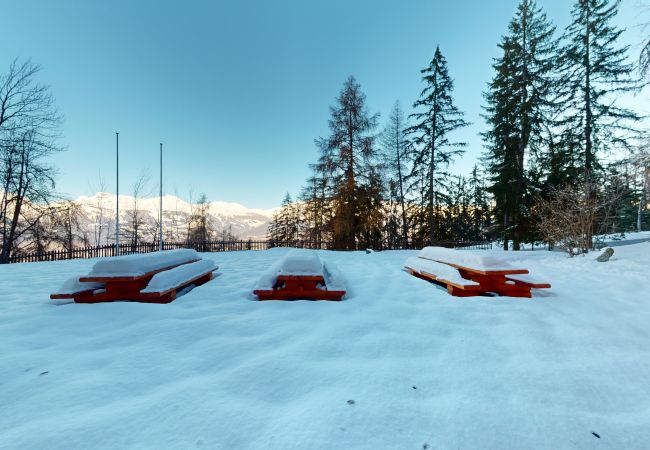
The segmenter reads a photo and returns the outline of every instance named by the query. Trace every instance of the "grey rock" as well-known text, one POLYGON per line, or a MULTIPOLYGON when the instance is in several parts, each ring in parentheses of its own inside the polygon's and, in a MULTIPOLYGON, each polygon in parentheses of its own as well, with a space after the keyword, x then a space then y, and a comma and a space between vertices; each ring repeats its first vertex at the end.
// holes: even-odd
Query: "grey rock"
POLYGON ((596 260, 596 261, 601 262, 605 262, 609 261, 609 260, 614 253, 614 252, 613 248, 609 247, 603 251, 603 252, 596 260))

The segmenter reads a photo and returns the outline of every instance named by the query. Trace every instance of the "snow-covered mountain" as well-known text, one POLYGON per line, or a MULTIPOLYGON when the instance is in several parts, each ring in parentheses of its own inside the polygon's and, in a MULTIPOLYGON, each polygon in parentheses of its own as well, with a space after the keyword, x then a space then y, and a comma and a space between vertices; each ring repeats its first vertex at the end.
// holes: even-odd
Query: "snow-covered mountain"
MULTIPOLYGON (((219 201, 209 202, 209 221, 212 229, 216 234, 224 230, 229 231, 240 239, 265 239, 267 227, 275 209, 258 209, 248 208, 240 204, 219 201)), ((95 235, 98 226, 108 230, 112 229, 115 215, 116 198, 114 194, 100 192, 90 196, 82 196, 76 199, 75 203, 80 205, 81 213, 80 226, 91 236, 95 235)), ((187 220, 197 206, 176 196, 168 195, 163 197, 163 221, 165 234, 176 233, 182 235, 187 220)), ((127 226, 131 212, 136 206, 146 224, 156 224, 159 213, 159 197, 135 199, 131 196, 121 194, 119 198, 120 208, 120 220, 123 226, 127 226)), ((107 231, 102 234, 106 236, 112 232, 107 231)))

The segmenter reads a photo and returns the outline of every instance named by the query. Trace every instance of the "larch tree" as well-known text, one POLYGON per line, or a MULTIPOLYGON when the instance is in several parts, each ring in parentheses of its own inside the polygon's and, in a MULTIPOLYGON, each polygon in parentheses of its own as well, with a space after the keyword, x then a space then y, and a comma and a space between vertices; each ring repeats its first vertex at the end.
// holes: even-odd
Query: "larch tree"
POLYGON ((410 140, 412 165, 409 177, 412 182, 411 187, 417 189, 423 210, 420 218, 419 229, 422 235, 418 237, 433 243, 440 235, 440 200, 444 198, 444 189, 449 176, 446 170, 455 157, 463 153, 466 143, 452 141, 451 133, 470 124, 464 120, 464 114, 455 106, 453 98, 453 82, 448 72, 447 62, 437 46, 433 59, 427 67, 421 70, 425 86, 414 106, 416 110, 410 117, 416 122, 406 130, 410 140))
POLYGON ((351 76, 346 81, 337 99, 336 105, 331 107, 329 125, 330 133, 328 137, 316 139, 316 143, 320 151, 319 170, 331 180, 331 200, 333 209, 332 226, 333 247, 337 249, 357 249, 357 239, 363 239, 367 234, 361 216, 361 203, 365 203, 362 196, 372 193, 373 177, 377 153, 373 131, 377 127, 378 115, 369 114, 366 104, 366 98, 355 78, 351 76))

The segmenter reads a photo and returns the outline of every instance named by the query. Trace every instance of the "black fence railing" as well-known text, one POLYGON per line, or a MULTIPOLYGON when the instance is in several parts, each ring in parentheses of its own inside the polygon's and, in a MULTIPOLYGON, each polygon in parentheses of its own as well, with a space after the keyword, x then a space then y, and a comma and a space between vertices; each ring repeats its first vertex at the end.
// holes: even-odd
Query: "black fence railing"
MULTIPOLYGON (((332 249, 330 242, 314 242, 302 240, 277 242, 266 240, 238 240, 233 241, 181 242, 163 242, 163 249, 168 250, 184 248, 189 248, 201 252, 225 252, 254 250, 258 251, 278 247, 283 247, 317 249, 332 249)), ((115 243, 109 245, 75 248, 68 250, 61 250, 42 252, 21 253, 11 256, 3 263, 16 263, 67 260, 74 259, 84 259, 117 256, 115 243)), ((429 244, 410 243, 408 248, 421 248, 426 245, 431 245, 451 248, 474 249, 492 249, 492 243, 488 241, 442 241, 429 244)), ((119 255, 154 252, 159 250, 159 243, 140 243, 136 244, 120 244, 119 255)), ((389 250, 403 249, 407 247, 391 246, 381 246, 381 250, 389 250)))

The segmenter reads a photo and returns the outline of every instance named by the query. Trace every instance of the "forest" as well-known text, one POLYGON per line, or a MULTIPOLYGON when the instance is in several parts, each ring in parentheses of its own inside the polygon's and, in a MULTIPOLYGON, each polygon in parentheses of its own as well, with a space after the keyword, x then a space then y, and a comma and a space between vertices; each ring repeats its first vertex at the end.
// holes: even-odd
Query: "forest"
POLYGON ((468 144, 459 139, 457 131, 469 125, 454 101, 454 67, 449 67, 442 48, 436 47, 430 62, 421 71, 422 92, 406 112, 398 101, 386 121, 380 124, 379 115, 369 110, 365 94, 353 75, 346 80, 330 111, 329 134, 314 141, 320 157, 310 166, 312 174, 295 200, 288 193, 268 229, 268 239, 280 242, 298 239, 329 243, 336 249, 377 248, 413 248, 444 241, 497 240, 504 249, 519 250, 526 244, 543 242, 566 249, 571 255, 590 251, 599 235, 647 230, 650 224, 648 213, 648 185, 650 177, 650 139, 641 114, 622 106, 621 97, 638 93, 647 85, 650 54, 650 40, 646 40, 640 56, 635 57, 620 38, 624 31, 613 24, 621 2, 606 0, 576 0, 571 9, 571 24, 559 31, 536 0, 522 0, 498 45, 499 57, 493 60, 493 74, 483 93, 483 118, 488 126, 482 137, 484 148, 478 164, 467 174, 453 173, 453 163, 465 153, 468 144))

